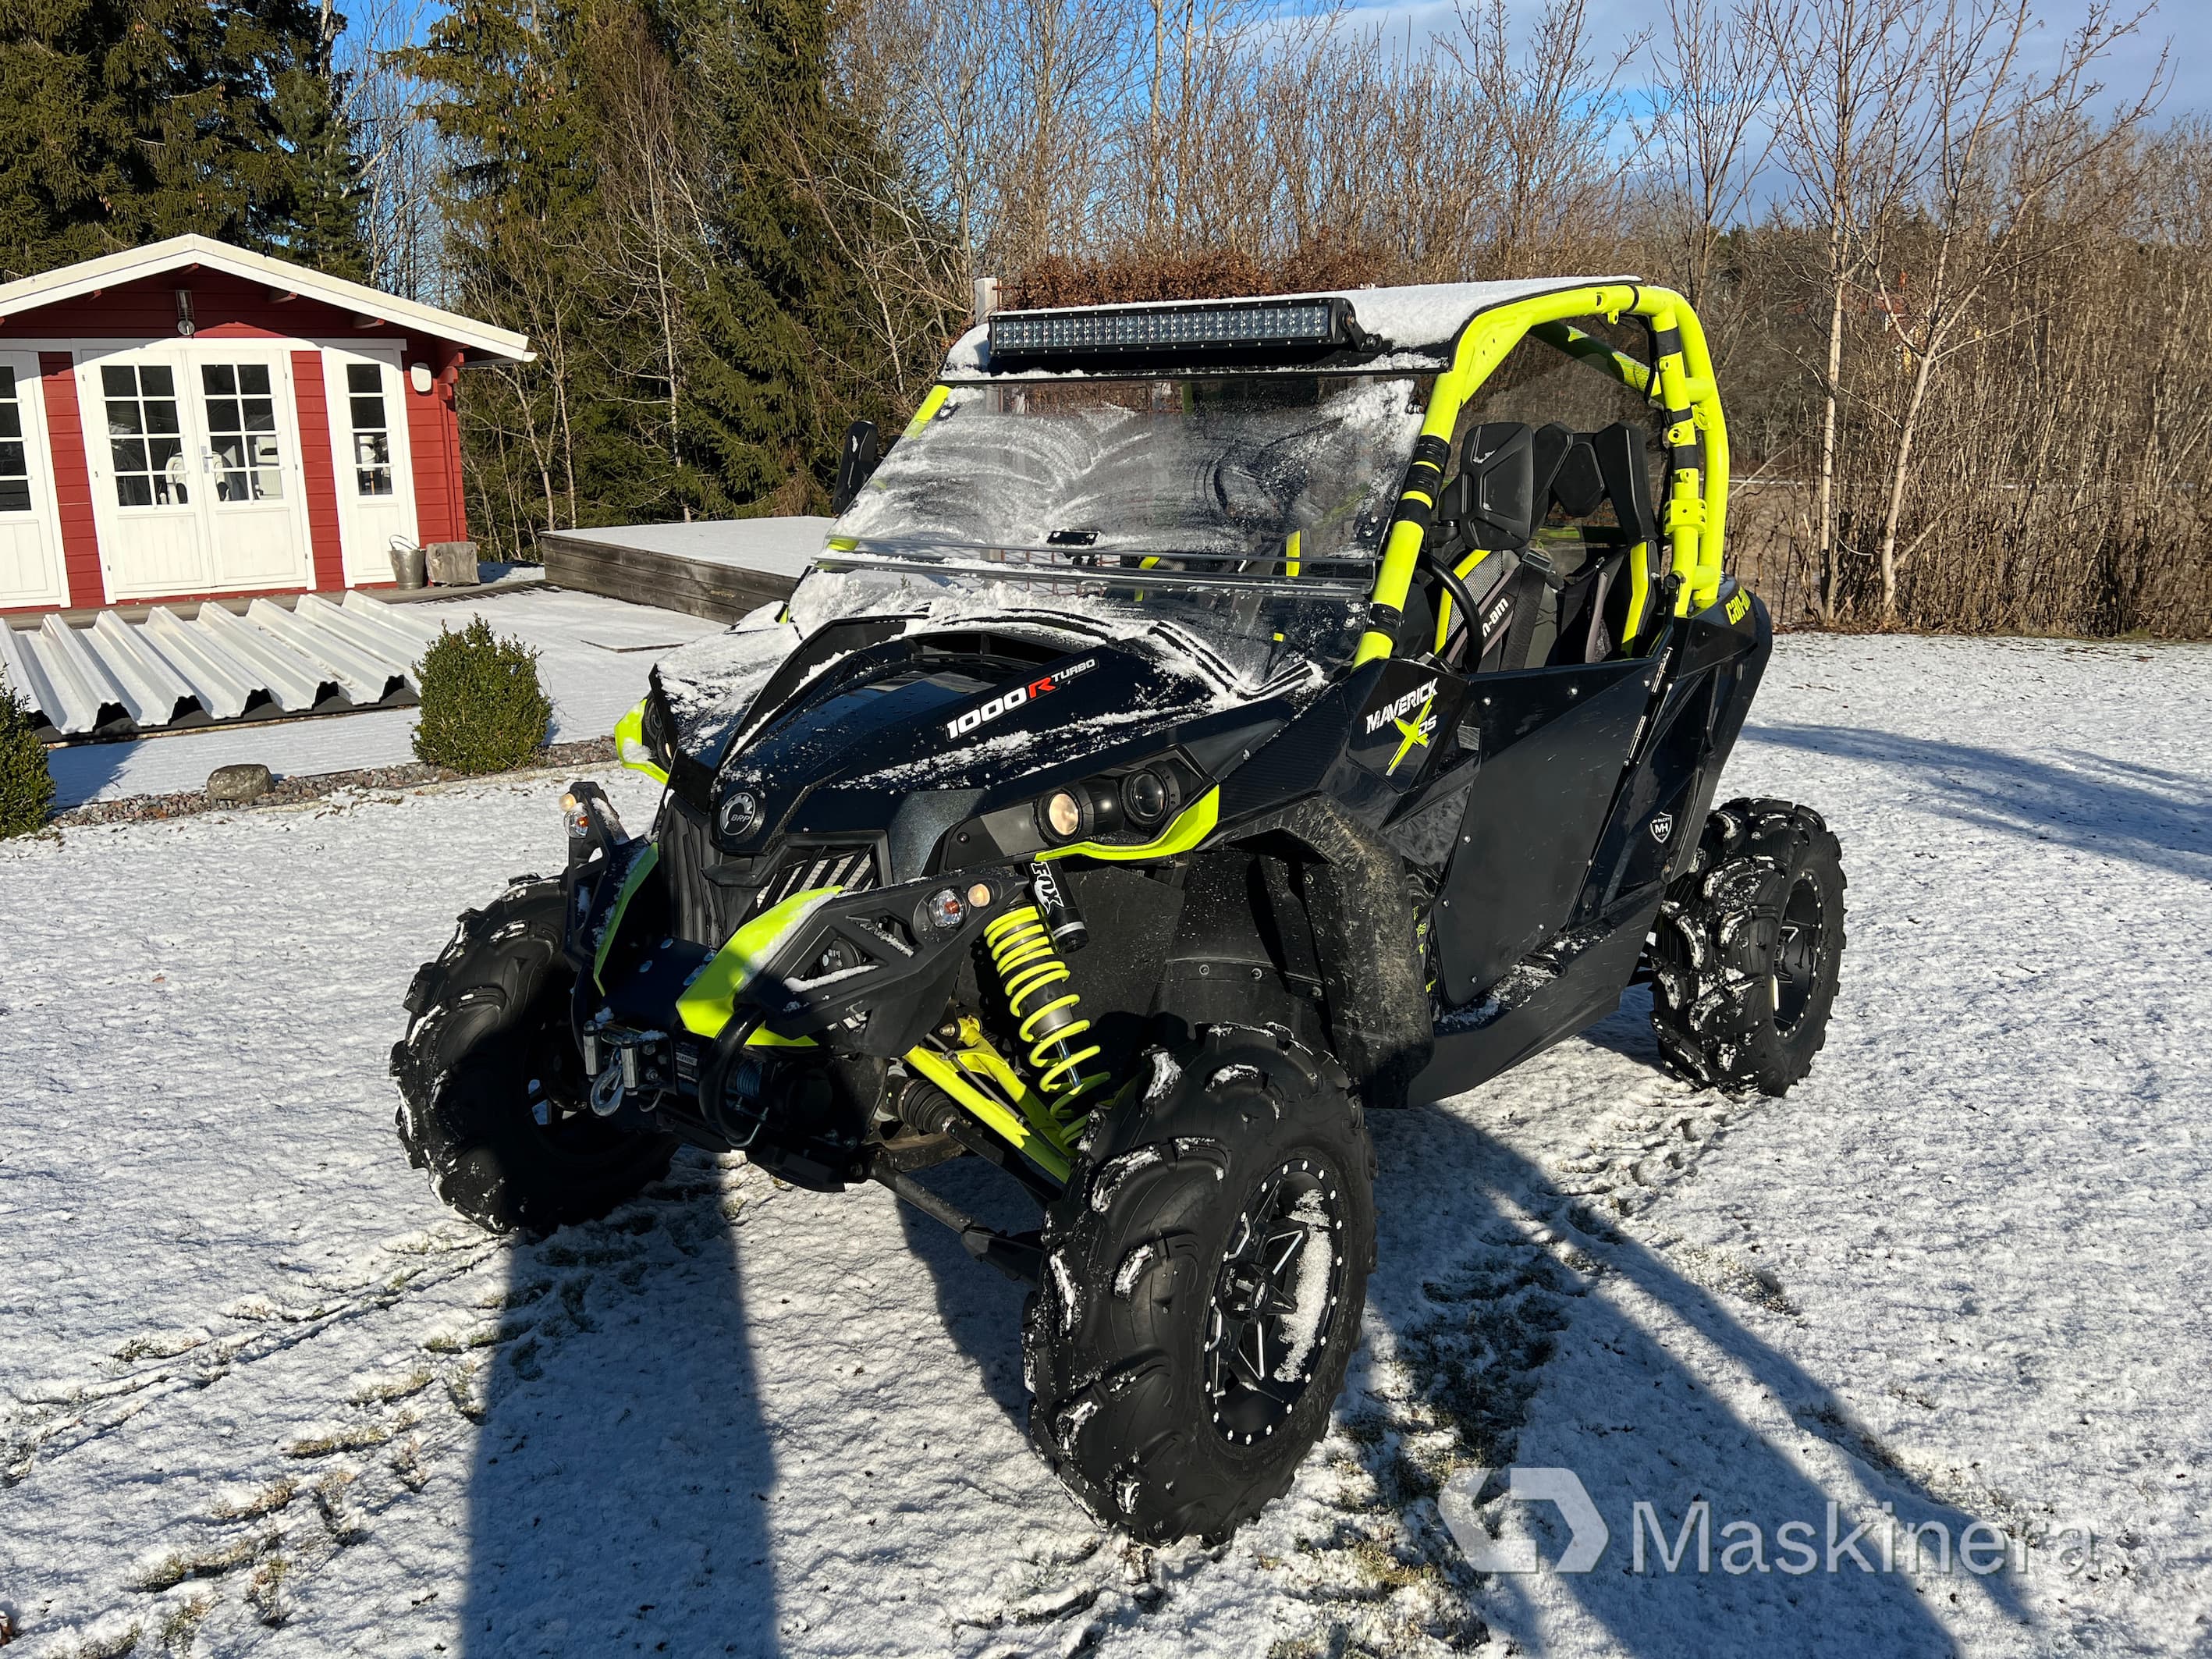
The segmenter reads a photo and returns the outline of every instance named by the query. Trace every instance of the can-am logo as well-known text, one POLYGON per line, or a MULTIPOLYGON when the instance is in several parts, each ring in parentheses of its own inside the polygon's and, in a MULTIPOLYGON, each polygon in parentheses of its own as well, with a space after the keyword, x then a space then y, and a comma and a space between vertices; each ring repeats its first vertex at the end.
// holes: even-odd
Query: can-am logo
POLYGON ((1364 732, 1370 736, 1401 718, 1407 710, 1417 707, 1435 696, 1437 690, 1437 681, 1431 679, 1370 711, 1365 717, 1364 732))
POLYGON ((1066 685, 1069 682, 1097 666, 1097 659, 1087 659, 998 695, 945 724, 949 737, 957 739, 1013 710, 1066 685))

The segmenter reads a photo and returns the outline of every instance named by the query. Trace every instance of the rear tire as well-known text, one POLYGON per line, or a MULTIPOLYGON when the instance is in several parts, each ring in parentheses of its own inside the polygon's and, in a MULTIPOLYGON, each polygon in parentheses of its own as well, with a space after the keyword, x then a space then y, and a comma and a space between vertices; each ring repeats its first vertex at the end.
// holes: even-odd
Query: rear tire
POLYGON ((402 1097, 394 1119, 403 1145, 442 1201, 490 1231, 543 1231, 603 1215, 665 1173, 675 1144, 672 1137, 623 1130, 593 1115, 586 1104, 585 1073, 569 1020, 574 977, 562 955, 563 903, 558 882, 532 879, 515 884, 483 910, 464 913, 445 951, 418 970, 404 998, 410 1026, 392 1052, 391 1068, 402 1097))
POLYGON ((1734 1093, 1782 1095, 1807 1074, 1825 1041, 1845 939, 1844 878, 1838 840, 1812 809, 1772 799, 1738 799, 1710 813, 1692 866, 1670 885, 1656 922, 1650 951, 1654 1031, 1672 1068, 1694 1083, 1734 1093))
POLYGON ((1374 1255, 1373 1154, 1360 1111, 1336 1062, 1274 1032, 1219 1026, 1174 1055, 1154 1049, 1149 1092, 1111 1115, 1079 1160, 1066 1195, 1048 1208, 1043 1280, 1025 1314, 1024 1349, 1032 1394, 1030 1437, 1061 1479, 1100 1521, 1152 1542, 1191 1534, 1218 1541, 1282 1493, 1325 1430, 1354 1346, 1374 1255))

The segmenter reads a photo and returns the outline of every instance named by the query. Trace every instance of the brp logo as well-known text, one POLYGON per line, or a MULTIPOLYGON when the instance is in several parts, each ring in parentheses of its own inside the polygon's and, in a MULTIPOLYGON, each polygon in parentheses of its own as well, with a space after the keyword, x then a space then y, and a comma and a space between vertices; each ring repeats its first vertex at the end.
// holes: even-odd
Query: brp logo
MULTIPOLYGON (((1506 1496, 1515 1502, 1551 1502, 1557 1506, 1571 1533, 1555 1570, 1563 1573, 1585 1573, 1594 1569, 1609 1540, 1609 1531, 1576 1473, 1565 1468, 1511 1468, 1506 1496)), ((1438 1495, 1438 1507, 1446 1525, 1471 1565, 1478 1571, 1523 1574, 1540 1571, 1534 1543, 1528 1540, 1505 1540, 1491 1537, 1476 1515, 1476 1498, 1492 1470, 1473 1468, 1452 1476, 1438 1495)))
POLYGON ((1669 840, 1674 822, 1672 813, 1662 812, 1654 817, 1649 823, 1650 832, 1656 842, 1663 845, 1669 840))

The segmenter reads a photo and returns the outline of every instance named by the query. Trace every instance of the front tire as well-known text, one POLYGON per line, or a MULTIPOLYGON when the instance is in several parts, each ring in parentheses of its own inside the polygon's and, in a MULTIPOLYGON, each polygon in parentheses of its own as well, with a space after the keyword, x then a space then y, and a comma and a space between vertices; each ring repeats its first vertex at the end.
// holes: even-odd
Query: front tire
POLYGON ((1285 1491, 1325 1429, 1354 1346, 1374 1254, 1373 1155, 1360 1111, 1336 1062, 1277 1033, 1220 1026, 1174 1055, 1154 1050, 1149 1092, 1112 1115, 1079 1164, 1066 1195, 1048 1208, 1043 1279, 1025 1315, 1024 1350, 1033 1396, 1029 1426, 1033 1443, 1093 1515, 1145 1541, 1224 1537, 1285 1491))
POLYGON ((592 1114, 586 1103, 586 1078, 569 1018, 575 976, 562 955, 563 907, 560 883, 533 879, 518 882, 483 909, 465 913, 445 951, 417 972, 405 997, 410 1028, 392 1052, 391 1068, 402 1097, 394 1118, 401 1143, 441 1200, 489 1231, 542 1231, 601 1216, 665 1173, 675 1144, 673 1137, 622 1130, 592 1114))
POLYGON ((1825 1041, 1845 939, 1844 878, 1838 839, 1813 809, 1780 800, 1738 799, 1710 813, 1692 866, 1670 885, 1653 929, 1651 1024, 1672 1067, 1692 1082, 1731 1092, 1781 1096, 1807 1074, 1825 1041))

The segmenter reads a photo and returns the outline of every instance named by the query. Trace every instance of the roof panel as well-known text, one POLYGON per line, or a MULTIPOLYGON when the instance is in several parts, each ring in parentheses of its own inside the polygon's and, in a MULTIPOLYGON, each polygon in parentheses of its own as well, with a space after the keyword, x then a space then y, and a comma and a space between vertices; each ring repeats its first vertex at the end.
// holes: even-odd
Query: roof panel
POLYGON ((526 336, 459 314, 198 234, 187 234, 95 258, 0 285, 0 319, 9 318, 122 283, 193 266, 212 269, 313 298, 345 310, 381 319, 416 331, 449 340, 480 356, 519 362, 535 359, 526 336))

